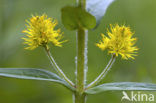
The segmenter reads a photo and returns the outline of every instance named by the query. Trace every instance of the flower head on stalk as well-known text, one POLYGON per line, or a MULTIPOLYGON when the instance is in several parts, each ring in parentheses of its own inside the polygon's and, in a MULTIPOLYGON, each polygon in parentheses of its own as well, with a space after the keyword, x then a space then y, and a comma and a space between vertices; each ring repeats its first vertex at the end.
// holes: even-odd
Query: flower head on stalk
POLYGON ((108 49, 108 53, 113 54, 115 54, 115 56, 121 55, 123 59, 127 59, 130 58, 134 59, 134 56, 136 56, 136 51, 139 49, 133 44, 135 44, 137 39, 132 37, 134 33, 132 32, 131 31, 130 27, 127 27, 123 25, 124 26, 120 26, 117 24, 113 26, 111 24, 110 27, 111 27, 110 32, 108 29, 107 35, 108 33, 108 37, 103 34, 101 34, 102 38, 102 40, 98 43, 96 44, 99 48, 103 50, 108 49))
POLYGON ((51 18, 48 18, 47 15, 43 14, 42 16, 32 16, 29 21, 27 20, 26 22, 28 23, 27 28, 27 29, 23 31, 23 33, 27 33, 25 38, 21 38, 25 40, 24 44, 26 44, 29 46, 24 49, 27 49, 32 50, 38 47, 39 46, 43 46, 49 48, 48 43, 50 43, 50 42, 56 46, 57 46, 61 47, 63 42, 65 41, 60 41, 63 37, 61 32, 60 29, 54 30, 55 26, 58 24, 57 21, 51 18))

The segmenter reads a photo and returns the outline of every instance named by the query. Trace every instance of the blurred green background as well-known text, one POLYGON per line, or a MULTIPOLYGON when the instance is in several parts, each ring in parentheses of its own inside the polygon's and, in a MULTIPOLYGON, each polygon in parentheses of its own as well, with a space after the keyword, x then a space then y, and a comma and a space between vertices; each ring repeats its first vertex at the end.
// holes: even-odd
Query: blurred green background
MULTIPOLYGON (((124 82, 122 81, 141 82, 156 83, 156 29, 156 0, 116 0, 108 9, 99 26, 96 30, 89 31, 88 51, 88 57, 89 59, 88 64, 89 68, 87 77, 88 79, 87 83, 89 83, 95 78, 96 78, 105 66, 108 61, 110 57, 107 52, 103 52, 95 46, 95 43, 99 41, 100 37, 100 33, 105 33, 110 24, 116 23, 129 25, 135 33, 134 36, 138 38, 137 46, 139 47, 138 55, 135 60, 123 60, 119 57, 116 62, 112 69, 103 81, 103 82, 124 82)), ((42 68, 47 70, 51 70, 50 64, 42 48, 38 48, 32 51, 24 50, 24 46, 21 39, 25 35, 21 31, 25 29, 25 19, 31 18, 31 14, 40 14, 46 13, 50 17, 58 19, 59 25, 56 27, 61 29, 64 33, 65 39, 69 40, 62 48, 56 47, 52 47, 52 53, 58 64, 68 76, 70 78, 74 81, 76 47, 76 38, 75 31, 70 31, 64 28, 64 27, 61 23, 61 14, 60 9, 66 5, 75 5, 76 0, 0 0, 0 67, 21 67, 42 68)), ((72 103, 72 93, 62 86, 53 83, 41 81, 29 80, 23 80, 1 77, 0 78, 0 103, 72 103)), ((120 103, 122 92, 109 91, 94 95, 88 96, 88 103, 120 103)))

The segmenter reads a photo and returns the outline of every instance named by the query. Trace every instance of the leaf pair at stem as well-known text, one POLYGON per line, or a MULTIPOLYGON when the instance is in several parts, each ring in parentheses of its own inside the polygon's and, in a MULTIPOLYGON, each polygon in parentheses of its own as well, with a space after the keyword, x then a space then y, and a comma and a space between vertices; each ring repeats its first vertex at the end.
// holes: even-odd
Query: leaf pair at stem
MULTIPOLYGON (((0 76, 16 78, 23 79, 39 80, 46 81, 55 82, 63 85, 69 89, 73 91, 75 91, 75 88, 74 88, 70 85, 65 80, 61 78, 57 75, 56 74, 42 69, 28 68, 0 68, 0 76)), ((107 83, 91 88, 89 88, 89 89, 85 91, 85 93, 90 94, 94 94, 99 93, 105 91, 114 91, 118 90, 116 91, 123 90, 138 90, 155 91, 156 89, 156 85, 154 84, 144 83, 128 82, 117 82, 113 83, 107 83)))

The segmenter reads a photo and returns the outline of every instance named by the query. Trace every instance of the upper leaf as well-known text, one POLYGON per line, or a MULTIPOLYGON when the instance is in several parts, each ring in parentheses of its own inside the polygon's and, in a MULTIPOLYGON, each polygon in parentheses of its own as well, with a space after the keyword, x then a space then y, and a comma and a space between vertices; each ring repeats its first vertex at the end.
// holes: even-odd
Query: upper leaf
POLYGON ((114 0, 87 0, 87 2, 86 7, 88 12, 92 14, 92 15, 96 17, 97 24, 99 24, 100 21, 105 14, 107 9, 113 1, 116 1, 114 0))
POLYGON ((62 12, 61 16, 62 22, 66 28, 70 30, 74 30, 80 27, 82 27, 86 29, 91 29, 95 27, 96 25, 96 20, 94 16, 93 16, 89 13, 83 9, 79 7, 67 6, 63 8, 62 7, 61 14, 62 12))
POLYGON ((61 16, 62 22, 66 28, 70 30, 74 30, 78 28, 78 24, 77 21, 78 23, 77 16, 77 15, 75 11, 76 11, 75 7, 69 6, 65 6, 67 7, 62 8, 61 12, 61 16))
POLYGON ((121 90, 145 90, 149 91, 152 90, 156 91, 156 84, 143 83, 129 82, 120 82, 118 83, 107 83, 94 87, 87 90, 86 89, 86 93, 90 94, 94 94, 99 93, 104 91, 108 91, 121 90))
POLYGON ((96 21, 95 17, 91 15, 91 14, 87 12, 83 9, 82 9, 79 7, 75 8, 77 9, 77 16, 80 27, 81 26, 87 29, 93 29, 96 25, 96 21))
POLYGON ((56 74, 45 70, 39 69, 23 68, 0 68, 0 76, 10 77, 14 78, 27 79, 38 80, 42 80, 56 82, 65 86, 68 88, 73 89, 69 84, 68 86, 68 83, 62 79, 57 75, 56 74))

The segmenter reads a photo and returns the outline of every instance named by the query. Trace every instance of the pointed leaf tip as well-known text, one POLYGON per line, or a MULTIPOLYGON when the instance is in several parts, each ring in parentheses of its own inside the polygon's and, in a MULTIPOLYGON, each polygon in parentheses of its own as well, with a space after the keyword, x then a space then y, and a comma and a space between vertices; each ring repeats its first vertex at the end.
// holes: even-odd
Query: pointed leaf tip
POLYGON ((70 89, 73 89, 69 84, 57 75, 54 73, 41 69, 24 68, 0 68, 0 76, 9 77, 22 79, 26 79, 37 80, 50 81, 58 83, 63 85, 70 89))
POLYGON ((156 84, 147 83, 143 83, 129 82, 118 82, 114 83, 107 83, 94 87, 87 90, 86 93, 91 94, 95 94, 106 91, 116 91, 131 90, 137 90, 148 91, 152 91, 150 90, 155 91, 156 91, 156 84))

